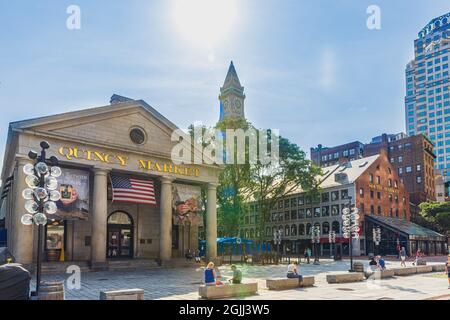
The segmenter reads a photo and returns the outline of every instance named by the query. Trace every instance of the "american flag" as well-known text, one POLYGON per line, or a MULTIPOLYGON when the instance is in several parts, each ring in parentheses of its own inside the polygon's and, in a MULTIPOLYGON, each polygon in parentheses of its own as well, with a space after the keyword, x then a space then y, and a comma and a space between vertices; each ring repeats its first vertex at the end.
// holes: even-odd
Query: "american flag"
POLYGON ((156 205, 155 194, 154 189, 154 185, 153 181, 145 180, 141 180, 124 177, 116 176, 111 175, 112 193, 112 202, 121 202, 141 204, 145 204, 156 205))

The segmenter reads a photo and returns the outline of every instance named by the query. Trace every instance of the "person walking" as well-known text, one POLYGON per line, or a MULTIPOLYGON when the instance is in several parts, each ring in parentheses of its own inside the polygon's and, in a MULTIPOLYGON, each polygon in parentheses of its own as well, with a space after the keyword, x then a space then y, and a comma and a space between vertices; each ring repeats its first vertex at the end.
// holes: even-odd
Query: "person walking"
POLYGON ((305 250, 305 257, 308 265, 309 263, 310 265, 310 258, 312 253, 310 248, 308 246, 305 250))
POLYGON ((400 251, 401 266, 404 267, 406 267, 406 262, 405 264, 406 258, 406 252, 405 247, 402 247, 400 251))

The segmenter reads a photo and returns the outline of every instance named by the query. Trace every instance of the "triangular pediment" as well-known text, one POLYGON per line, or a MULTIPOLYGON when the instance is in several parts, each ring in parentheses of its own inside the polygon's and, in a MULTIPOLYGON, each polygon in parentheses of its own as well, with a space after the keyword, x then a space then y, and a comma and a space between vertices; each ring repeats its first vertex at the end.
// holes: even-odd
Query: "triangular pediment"
POLYGON ((125 150, 135 150, 141 152, 159 154, 169 156, 171 152, 174 142, 171 142, 171 134, 177 127, 151 107, 141 100, 131 100, 131 101, 85 110, 20 122, 13 124, 14 127, 55 136, 61 139, 102 145, 114 148, 121 148, 125 150), (141 145, 133 142, 130 137, 130 131, 135 128, 141 129, 145 134, 145 140, 141 145))

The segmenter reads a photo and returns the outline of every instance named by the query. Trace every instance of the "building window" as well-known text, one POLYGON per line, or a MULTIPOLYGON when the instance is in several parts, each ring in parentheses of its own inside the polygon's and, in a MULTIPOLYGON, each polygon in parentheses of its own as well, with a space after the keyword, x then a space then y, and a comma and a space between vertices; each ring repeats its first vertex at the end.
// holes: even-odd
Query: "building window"
POLYGON ((382 213, 381 206, 378 206, 378 210, 377 208, 378 211, 378 215, 381 215, 382 213))
POLYGON ((331 200, 333 201, 337 201, 339 198, 339 191, 334 191, 332 192, 331 193, 331 200))
POLYGON ((324 222, 322 225, 322 234, 327 235, 330 231, 330 226, 328 222, 324 222))
POLYGON ((297 205, 297 198, 292 198, 291 201, 291 207, 296 207, 297 205))
POLYGON ((369 178, 371 184, 372 183, 374 182, 373 174, 370 174, 369 176, 370 180, 369 178))
POLYGON ((341 200, 344 200, 348 198, 348 190, 346 189, 342 190, 341 191, 341 200))
POLYGON ((278 203, 278 209, 282 209, 283 207, 283 202, 281 199, 278 203))
POLYGON ((307 209, 306 210, 306 218, 311 218, 312 216, 312 210, 313 209, 309 208, 307 209))
POLYGON ((304 197, 303 196, 299 196, 298 199, 298 204, 299 206, 304 205, 304 197))
POLYGON ((398 181, 396 180, 394 180, 394 187, 397 188, 398 188, 398 181))
POLYGON ((381 192, 377 192, 377 199, 381 199, 381 192))
POLYGON ((370 198, 373 199, 374 197, 374 191, 372 190, 370 190, 370 198))
POLYGON ((322 209, 322 216, 325 217, 330 216, 329 206, 323 206, 322 209))
POLYGON ((392 217, 393 217, 393 210, 391 207, 389 210, 389 216, 392 217))
POLYGON ((131 141, 137 145, 141 145, 145 143, 147 137, 145 132, 143 129, 136 127, 135 127, 131 129, 129 134, 131 141))
POLYGON ((321 208, 319 207, 315 207, 314 210, 314 217, 320 217, 321 213, 321 208))
POLYGON ((364 196, 364 190, 365 189, 361 188, 359 190, 360 197, 363 198, 364 196))
POLYGON ((311 204, 311 197, 310 196, 306 196, 305 199, 305 204, 311 204))
POLYGON ((339 205, 332 205, 331 208, 331 214, 334 216, 336 216, 340 214, 339 211, 339 205))
POLYGON ((393 158, 390 158, 390 163, 395 163, 395 158, 391 157, 393 158))
POLYGON ((299 227, 299 235, 304 235, 305 233, 305 226, 304 224, 300 224, 299 227))
POLYGON ((381 177, 379 176, 377 176, 377 184, 381 184, 381 177))
POLYGON ((371 205, 370 210, 370 214, 373 215, 375 214, 375 210, 373 205, 371 205))
POLYGON ((403 168, 401 167, 399 167, 398 170, 399 175, 403 174, 403 168))
POLYGON ((417 183, 420 184, 422 183, 422 177, 421 176, 417 176, 416 179, 417 183))
POLYGON ((299 209, 298 212, 298 219, 304 219, 305 217, 305 210, 303 209, 299 209))
POLYGON ((419 163, 416 167, 417 172, 420 172, 421 170, 421 166, 419 163))
POLYGON ((330 198, 330 196, 328 192, 324 193, 322 193, 322 202, 329 202, 330 198))
POLYGON ((390 179, 388 179, 388 186, 391 187, 392 187, 392 180, 390 179))
POLYGON ((401 156, 398 157, 398 162, 401 163, 403 162, 403 157, 401 156))
POLYGON ((297 218, 297 210, 292 210, 291 213, 291 220, 296 220, 297 218))
POLYGON ((288 211, 287 210, 284 214, 284 219, 287 220, 285 221, 290 220, 290 212, 288 211))
POLYGON ((290 206, 290 202, 289 199, 285 199, 284 202, 284 207, 287 208, 290 206))
POLYGON ((392 202, 393 200, 393 198, 392 194, 389 194, 388 198, 389 196, 389 201, 392 202))
POLYGON ((412 167, 411 166, 407 166, 405 169, 406 174, 407 173, 411 173, 412 171, 412 167))

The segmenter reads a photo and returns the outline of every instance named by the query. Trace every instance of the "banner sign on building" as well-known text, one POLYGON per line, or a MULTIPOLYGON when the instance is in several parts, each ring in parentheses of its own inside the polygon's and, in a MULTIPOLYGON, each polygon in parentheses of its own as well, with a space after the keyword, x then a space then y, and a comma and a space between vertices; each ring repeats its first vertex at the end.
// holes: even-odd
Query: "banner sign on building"
POLYGON ((57 178, 58 182, 59 190, 61 194, 61 200, 57 202, 58 209, 56 214, 57 218, 68 220, 88 220, 89 208, 89 172, 81 170, 71 169, 62 169, 62 175, 57 178))
POLYGON ((173 221, 174 225, 189 225, 203 226, 203 219, 202 215, 200 211, 201 205, 201 188, 197 186, 178 184, 174 183, 172 186, 172 191, 173 199, 172 203, 173 221))

